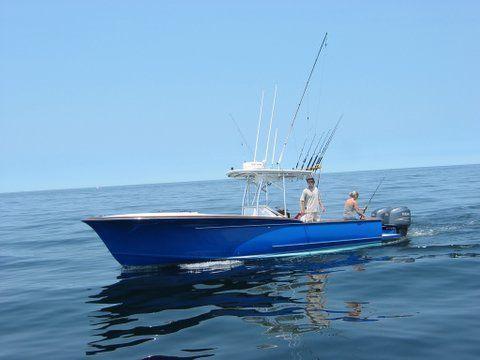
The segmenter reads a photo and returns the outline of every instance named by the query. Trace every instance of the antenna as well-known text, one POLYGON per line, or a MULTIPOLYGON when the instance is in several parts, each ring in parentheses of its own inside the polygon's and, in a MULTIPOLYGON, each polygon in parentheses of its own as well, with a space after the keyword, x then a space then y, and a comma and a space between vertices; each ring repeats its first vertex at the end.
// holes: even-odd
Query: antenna
POLYGON ((322 50, 325 46, 327 38, 328 33, 325 34, 318 52, 315 59, 314 63, 308 77, 302 94, 300 100, 298 104, 295 112, 286 138, 280 155, 278 161, 279 165, 283 159, 283 157, 288 141, 293 129, 296 119, 308 87, 319 57, 322 50))
POLYGON ((258 146, 259 135, 261 124, 263 111, 264 93, 266 93, 262 90, 261 100, 259 118, 257 130, 256 142, 254 154, 254 163, 256 160, 256 158, 258 146))
POLYGON ((271 132, 272 124, 274 116, 275 107, 276 103, 277 89, 277 85, 275 85, 274 96, 273 101, 271 114, 269 128, 267 140, 265 155, 264 162, 267 163, 269 144, 270 140, 270 136, 271 132))
POLYGON ((274 142, 273 147, 272 158, 271 162, 273 166, 274 163, 275 154, 276 150, 277 138, 278 132, 278 128, 276 128, 275 131, 274 142))

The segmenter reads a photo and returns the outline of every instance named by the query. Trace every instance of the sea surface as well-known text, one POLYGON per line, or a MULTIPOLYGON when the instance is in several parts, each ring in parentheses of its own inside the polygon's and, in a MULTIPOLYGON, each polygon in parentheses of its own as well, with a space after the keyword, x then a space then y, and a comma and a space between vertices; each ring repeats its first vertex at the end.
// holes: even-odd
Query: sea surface
MULTIPOLYGON (((339 217, 348 192, 356 188, 360 193, 360 203, 365 203, 383 176, 384 181, 370 208, 404 204, 412 210, 413 222, 407 244, 333 254, 247 262, 231 261, 192 264, 170 267, 122 268, 112 257, 96 234, 80 220, 92 215, 161 211, 197 211, 211 213, 238 213, 242 195, 241 183, 231 180, 0 194, 0 359, 69 359, 88 358, 143 359, 191 359, 207 357, 234 359, 453 359, 480 359, 480 165, 460 166, 323 174, 320 181, 320 189, 327 207, 327 218, 339 217)), ((297 213, 302 183, 290 183, 288 205, 291 212, 297 213)))

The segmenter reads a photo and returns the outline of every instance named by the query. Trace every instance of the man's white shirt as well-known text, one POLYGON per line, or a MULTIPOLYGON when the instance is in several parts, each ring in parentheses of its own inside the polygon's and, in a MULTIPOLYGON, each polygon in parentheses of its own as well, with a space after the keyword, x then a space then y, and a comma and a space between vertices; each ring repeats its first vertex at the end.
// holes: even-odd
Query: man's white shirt
POLYGON ((310 188, 305 188, 302 193, 300 199, 300 201, 304 201, 305 207, 305 212, 308 213, 319 213, 320 211, 319 196, 319 192, 317 187, 313 187, 315 188, 312 190, 308 189, 310 188))

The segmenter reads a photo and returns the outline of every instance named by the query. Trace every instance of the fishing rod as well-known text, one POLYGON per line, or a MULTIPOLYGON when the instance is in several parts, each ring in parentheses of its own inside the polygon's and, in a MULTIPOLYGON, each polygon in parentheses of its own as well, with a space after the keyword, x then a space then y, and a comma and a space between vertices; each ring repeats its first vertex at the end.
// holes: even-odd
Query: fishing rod
POLYGON ((240 128, 238 124, 234 118, 232 114, 229 114, 229 115, 231 119, 234 123, 237 129, 237 130, 241 137, 243 141, 242 145, 245 145, 250 151, 250 152, 253 157, 253 152, 249 145, 248 144, 243 133, 240 128))
POLYGON ((385 178, 384 176, 380 181, 371 197, 370 198, 366 206, 364 207, 363 212, 365 213, 367 209, 370 204, 371 201, 377 192, 385 178))
POLYGON ((320 165, 327 150, 334 136, 343 117, 343 113, 339 118, 329 137, 327 141, 324 145, 321 152, 320 151, 320 156, 318 160, 314 165, 316 167, 320 165))
POLYGON ((314 63, 309 74, 304 88, 299 102, 298 104, 288 131, 287 136, 283 145, 283 147, 278 160, 277 163, 280 164, 283 158, 284 153, 289 139, 291 134, 302 103, 305 95, 307 91, 310 81, 316 66, 320 55, 323 49, 326 45, 326 42, 328 33, 325 34, 318 52, 315 59, 314 63))
POLYGON ((308 158, 313 145, 315 143, 316 133, 315 133, 313 137, 309 147, 306 153, 305 154, 305 158, 303 160, 301 167, 301 169, 303 169, 308 158))
POLYGON ((316 133, 315 132, 314 137, 313 137, 308 150, 306 154, 302 164, 301 169, 303 169, 308 158, 312 147, 315 141, 316 137, 316 133))
POLYGON ((316 153, 318 156, 318 153, 319 147, 322 142, 324 135, 324 133, 323 132, 314 150, 306 167, 306 169, 309 169, 312 164, 313 166, 313 161, 316 156, 316 153))
POLYGON ((341 121, 343 117, 343 113, 339 118, 336 124, 331 133, 329 138, 324 147, 321 154, 323 158, 323 156, 326 152, 336 132, 341 121))
POLYGON ((313 161, 311 169, 314 169, 318 163, 318 160, 320 156, 321 152, 325 145, 325 144, 329 137, 330 133, 332 130, 333 129, 329 129, 327 132, 327 133, 322 142, 322 144, 320 147, 320 149, 316 155, 314 161, 313 161))
POLYGON ((315 147, 315 149, 312 154, 312 155, 309 160, 306 167, 307 170, 311 168, 309 167, 314 163, 312 162, 318 153, 319 146, 321 149, 321 145, 320 144, 322 143, 324 136, 325 133, 323 132, 320 138, 315 147))
POLYGON ((307 136, 304 141, 303 146, 302 146, 300 154, 297 160, 297 162, 295 168, 296 169, 298 169, 298 166, 303 154, 303 151, 305 147, 307 140, 307 136))

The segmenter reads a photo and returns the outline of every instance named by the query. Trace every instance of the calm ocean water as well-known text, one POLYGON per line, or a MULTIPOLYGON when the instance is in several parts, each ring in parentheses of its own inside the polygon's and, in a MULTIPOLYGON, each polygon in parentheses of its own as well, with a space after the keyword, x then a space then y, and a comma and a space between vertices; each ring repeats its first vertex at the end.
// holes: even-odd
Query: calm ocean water
MULTIPOLYGON (((5 359, 54 358, 95 358, 140 359, 150 356, 156 359, 213 357, 235 359, 259 358, 334 359, 479 358, 480 349, 480 165, 361 172, 323 175, 320 188, 328 209, 327 218, 340 216, 343 201, 350 190, 358 189, 364 202, 384 175, 386 179, 371 206, 406 205, 412 210, 414 224, 410 227, 409 244, 327 255, 252 262, 225 262, 185 265, 180 267, 123 269, 111 256, 95 233, 79 220, 91 215, 159 211, 189 211, 237 213, 241 199, 241 184, 233 180, 0 194, 0 314, 0 357, 5 359)), ((296 213, 302 184, 291 183, 289 206, 296 213)))

